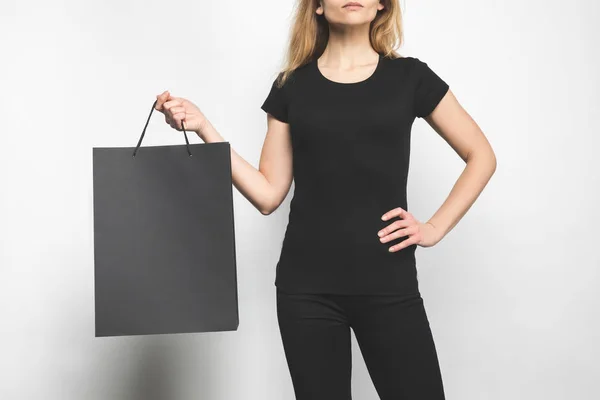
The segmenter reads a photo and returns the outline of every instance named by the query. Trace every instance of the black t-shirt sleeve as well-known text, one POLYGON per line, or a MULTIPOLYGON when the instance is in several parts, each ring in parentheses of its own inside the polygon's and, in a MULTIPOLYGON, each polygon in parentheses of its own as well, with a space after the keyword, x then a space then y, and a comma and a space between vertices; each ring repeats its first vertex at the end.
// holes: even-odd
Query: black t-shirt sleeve
POLYGON ((415 58, 416 63, 415 68, 416 78, 417 80, 415 94, 415 112, 417 117, 423 118, 429 115, 436 107, 447 92, 449 88, 448 84, 429 67, 427 63, 415 58))
POLYGON ((262 104, 261 109, 268 113, 272 115, 277 119, 283 122, 288 122, 288 116, 287 112, 288 108, 288 101, 285 89, 285 84, 280 88, 275 85, 279 77, 283 74, 281 72, 278 77, 272 83, 270 91, 267 97, 262 104))

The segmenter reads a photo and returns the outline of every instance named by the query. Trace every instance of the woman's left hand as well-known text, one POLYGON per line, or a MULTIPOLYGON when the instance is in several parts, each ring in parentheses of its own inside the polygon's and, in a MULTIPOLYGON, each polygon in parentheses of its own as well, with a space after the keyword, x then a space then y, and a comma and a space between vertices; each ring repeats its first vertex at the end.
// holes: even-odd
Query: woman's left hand
POLYGON ((431 223, 422 223, 416 219, 411 213, 399 207, 389 211, 382 216, 382 220, 388 220, 393 217, 399 216, 401 219, 397 220, 378 232, 381 242, 385 243, 401 237, 410 236, 401 242, 394 245, 389 248, 389 252, 395 252, 413 244, 419 245, 423 247, 430 247, 441 241, 442 235, 431 223))

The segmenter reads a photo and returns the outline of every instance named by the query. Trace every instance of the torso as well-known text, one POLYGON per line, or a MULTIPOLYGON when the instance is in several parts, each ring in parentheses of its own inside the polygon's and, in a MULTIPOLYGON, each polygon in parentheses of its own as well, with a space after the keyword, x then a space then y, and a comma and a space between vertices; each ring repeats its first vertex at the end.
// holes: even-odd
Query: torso
POLYGON ((333 82, 320 72, 316 59, 297 69, 286 83, 289 121, 293 150, 294 194, 290 207, 289 219, 277 268, 275 284, 286 292, 295 293, 378 294, 413 293, 418 290, 415 260, 415 244, 396 252, 389 252, 388 248, 406 238, 400 238, 387 243, 380 243, 377 232, 395 220, 382 221, 380 216, 396 207, 408 208, 406 190, 409 163, 411 127, 415 118, 414 101, 413 57, 388 59, 381 56, 374 72, 362 81, 347 83, 333 82))

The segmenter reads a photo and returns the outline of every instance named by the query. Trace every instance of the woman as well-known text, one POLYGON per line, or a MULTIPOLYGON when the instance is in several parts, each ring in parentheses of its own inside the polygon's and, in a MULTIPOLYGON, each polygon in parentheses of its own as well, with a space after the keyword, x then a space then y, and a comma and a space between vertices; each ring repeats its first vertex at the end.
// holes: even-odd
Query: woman
MULTIPOLYGON (((277 315, 284 349, 297 400, 351 400, 351 327, 377 391, 382 400, 415 399, 440 400, 445 398, 436 350, 416 277, 415 247, 433 247, 453 228, 477 198, 495 170, 495 156, 483 133, 454 97, 447 83, 418 58, 400 56, 392 50, 392 44, 402 42, 401 13, 397 0, 364 0, 349 3, 345 0, 299 0, 290 42, 287 65, 274 81, 261 108, 266 111, 268 128, 258 171, 232 149, 233 184, 264 216, 274 212, 284 200, 294 179, 295 189, 276 275, 277 315), (466 162, 466 167, 443 205, 426 223, 420 222, 408 210, 406 196, 411 126, 416 117, 424 118, 466 162)), ((175 130, 194 130, 206 143, 225 140, 193 103, 165 92, 157 97, 157 108, 175 130)))

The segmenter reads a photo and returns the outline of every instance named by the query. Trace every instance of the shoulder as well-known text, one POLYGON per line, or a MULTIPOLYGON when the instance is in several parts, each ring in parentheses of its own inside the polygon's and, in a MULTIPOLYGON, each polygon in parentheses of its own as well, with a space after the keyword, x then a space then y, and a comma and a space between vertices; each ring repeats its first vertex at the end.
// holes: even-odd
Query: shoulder
POLYGON ((394 69, 399 72, 407 73, 412 74, 418 71, 425 63, 418 58, 413 56, 399 56, 395 58, 388 58, 388 64, 394 69))
POLYGON ((412 81, 416 81, 429 80, 437 78, 437 74, 435 73, 427 62, 417 57, 411 56, 402 56, 397 58, 388 60, 390 65, 391 65, 395 75, 401 75, 412 81))
POLYGON ((283 80, 284 71, 279 71, 275 77, 272 81, 271 90, 277 92, 281 92, 285 96, 291 96, 294 92, 296 87, 301 86, 307 83, 310 78, 309 69, 309 63, 308 63, 290 71, 287 75, 286 79, 283 80))
MULTIPOLYGON (((283 86, 289 86, 293 85, 296 80, 300 79, 307 74, 309 69, 310 61, 301 66, 289 71, 287 78, 283 86)), ((284 75, 284 71, 279 71, 276 76, 273 82, 274 84, 279 82, 284 75)))

